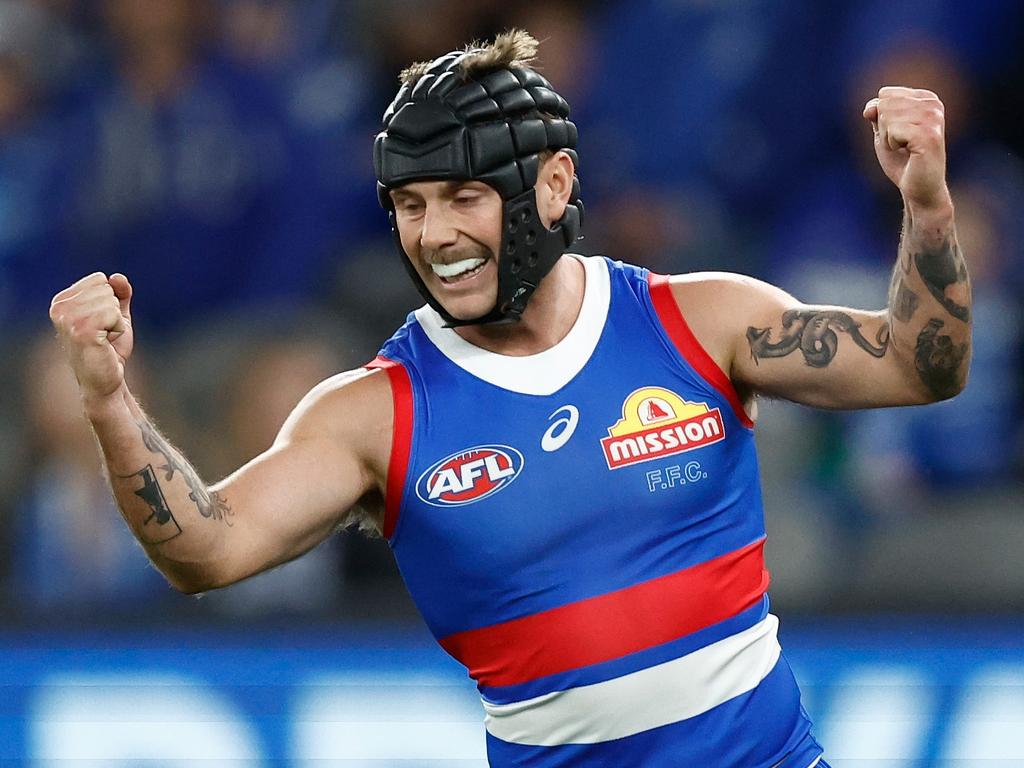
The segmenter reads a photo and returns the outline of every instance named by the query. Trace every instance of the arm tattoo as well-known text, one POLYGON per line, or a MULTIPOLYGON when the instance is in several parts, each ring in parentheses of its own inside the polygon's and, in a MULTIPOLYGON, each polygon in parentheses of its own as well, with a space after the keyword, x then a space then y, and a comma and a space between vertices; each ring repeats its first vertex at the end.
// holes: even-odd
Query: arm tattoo
POLYGON ((969 346, 965 343, 955 345, 950 335, 940 335, 939 331, 944 325, 942 320, 931 318, 917 338, 915 353, 915 365, 921 379, 931 392, 941 398, 951 397, 960 391, 963 378, 962 366, 969 346))
POLYGON ((917 294, 905 285, 902 274, 896 274, 889 304, 893 319, 903 323, 909 322, 913 317, 919 305, 919 298, 917 294))
POLYGON ((157 468, 164 472, 164 479, 168 481, 172 480, 176 471, 180 472, 186 484, 190 490, 189 497, 196 505, 198 511, 203 517, 223 521, 230 527, 233 513, 225 498, 218 492, 209 492, 202 481, 190 466, 176 457, 173 450, 160 434, 145 420, 139 424, 145 446, 153 453, 160 454, 165 462, 157 468))
POLYGON ((196 505, 199 512, 206 518, 212 518, 216 520, 223 520, 229 527, 233 524, 230 519, 234 514, 224 497, 218 492, 209 492, 194 473, 186 474, 185 476, 191 490, 189 497, 196 505))
POLYGON ((952 285, 965 284, 968 280, 967 268, 958 244, 948 237, 938 249, 929 249, 913 254, 913 261, 929 293, 954 317, 965 322, 969 322, 970 312, 969 307, 961 304, 946 296, 945 290, 952 285))
POLYGON ((170 510, 156 477, 152 464, 145 467, 132 475, 120 476, 124 479, 139 477, 144 485, 135 491, 135 495, 141 498, 149 507, 152 513, 143 521, 140 533, 140 540, 145 544, 154 545, 161 544, 170 540, 181 534, 182 530, 170 510))
POLYGON ((770 341, 771 328, 748 327, 746 334, 755 363, 761 358, 784 357, 799 349, 807 365, 817 368, 827 367, 836 355, 838 347, 837 331, 849 334, 856 345, 878 359, 884 356, 889 345, 889 327, 887 323, 880 328, 876 336, 876 341, 879 346, 875 346, 860 333, 860 324, 844 312, 833 310, 789 310, 782 315, 783 328, 779 341, 774 343, 770 341))
POLYGON ((144 444, 151 453, 162 454, 165 463, 157 467, 165 472, 165 481, 173 479, 174 472, 178 467, 170 447, 152 425, 146 421, 138 422, 144 444))

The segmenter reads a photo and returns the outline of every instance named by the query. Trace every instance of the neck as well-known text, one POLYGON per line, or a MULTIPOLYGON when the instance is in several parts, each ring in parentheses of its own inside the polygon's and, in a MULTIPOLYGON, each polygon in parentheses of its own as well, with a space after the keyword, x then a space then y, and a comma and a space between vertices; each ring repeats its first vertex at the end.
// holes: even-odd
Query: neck
POLYGON ((567 335, 578 317, 584 297, 585 277, 582 263, 576 258, 568 255, 559 259, 537 288, 519 322, 502 325, 481 325, 460 327, 454 330, 464 339, 474 345, 491 352, 512 356, 524 356, 540 353, 556 345, 567 335))

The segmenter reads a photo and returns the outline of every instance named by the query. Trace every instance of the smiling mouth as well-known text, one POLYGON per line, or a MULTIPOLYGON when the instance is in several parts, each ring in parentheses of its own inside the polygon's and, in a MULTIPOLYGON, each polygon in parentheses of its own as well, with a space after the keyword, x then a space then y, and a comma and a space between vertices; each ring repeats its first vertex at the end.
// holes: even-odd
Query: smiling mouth
POLYGON ((473 257, 446 264, 430 264, 431 269, 440 279, 442 283, 449 284, 457 283, 470 278, 479 273, 486 263, 487 259, 482 257, 473 257))

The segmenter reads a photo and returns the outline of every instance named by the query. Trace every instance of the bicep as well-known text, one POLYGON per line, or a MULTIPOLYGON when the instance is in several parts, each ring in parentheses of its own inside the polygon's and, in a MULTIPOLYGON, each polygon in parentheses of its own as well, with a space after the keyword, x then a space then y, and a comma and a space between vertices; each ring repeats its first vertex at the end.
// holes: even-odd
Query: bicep
POLYGON ((747 293, 742 325, 733 331, 742 337, 734 363, 735 376, 757 392, 818 407, 838 409, 893 406, 920 402, 920 393, 906 363, 892 344, 887 310, 870 311, 834 306, 804 305, 777 288, 761 283, 753 286, 747 293))
POLYGON ((894 349, 890 337, 887 312, 804 304, 779 288, 752 278, 729 275, 718 275, 691 283, 680 298, 681 308, 688 292, 705 315, 694 320, 719 353, 730 376, 740 389, 822 408, 839 409, 902 405, 920 401, 920 393, 908 371, 912 370, 894 349))
POLYGON ((225 539, 217 581, 227 584, 295 558, 318 544, 348 520, 348 512, 363 496, 379 487, 376 455, 385 455, 390 447, 379 442, 389 433, 379 425, 387 420, 390 397, 383 397, 379 386, 384 377, 374 377, 379 380, 368 386, 356 384, 314 390, 292 413, 272 447, 211 488, 231 509, 231 529, 225 539))

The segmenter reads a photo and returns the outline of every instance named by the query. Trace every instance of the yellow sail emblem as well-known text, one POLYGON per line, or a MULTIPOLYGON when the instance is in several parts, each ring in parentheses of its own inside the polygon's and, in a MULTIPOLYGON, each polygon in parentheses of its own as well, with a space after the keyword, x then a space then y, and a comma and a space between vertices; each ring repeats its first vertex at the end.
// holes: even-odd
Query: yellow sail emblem
POLYGON ((636 390, 627 397, 622 407, 622 418, 608 430, 610 436, 619 436, 641 431, 650 425, 680 421, 707 413, 709 409, 705 403, 695 403, 686 401, 677 394, 666 389, 654 387, 645 387, 636 390))

